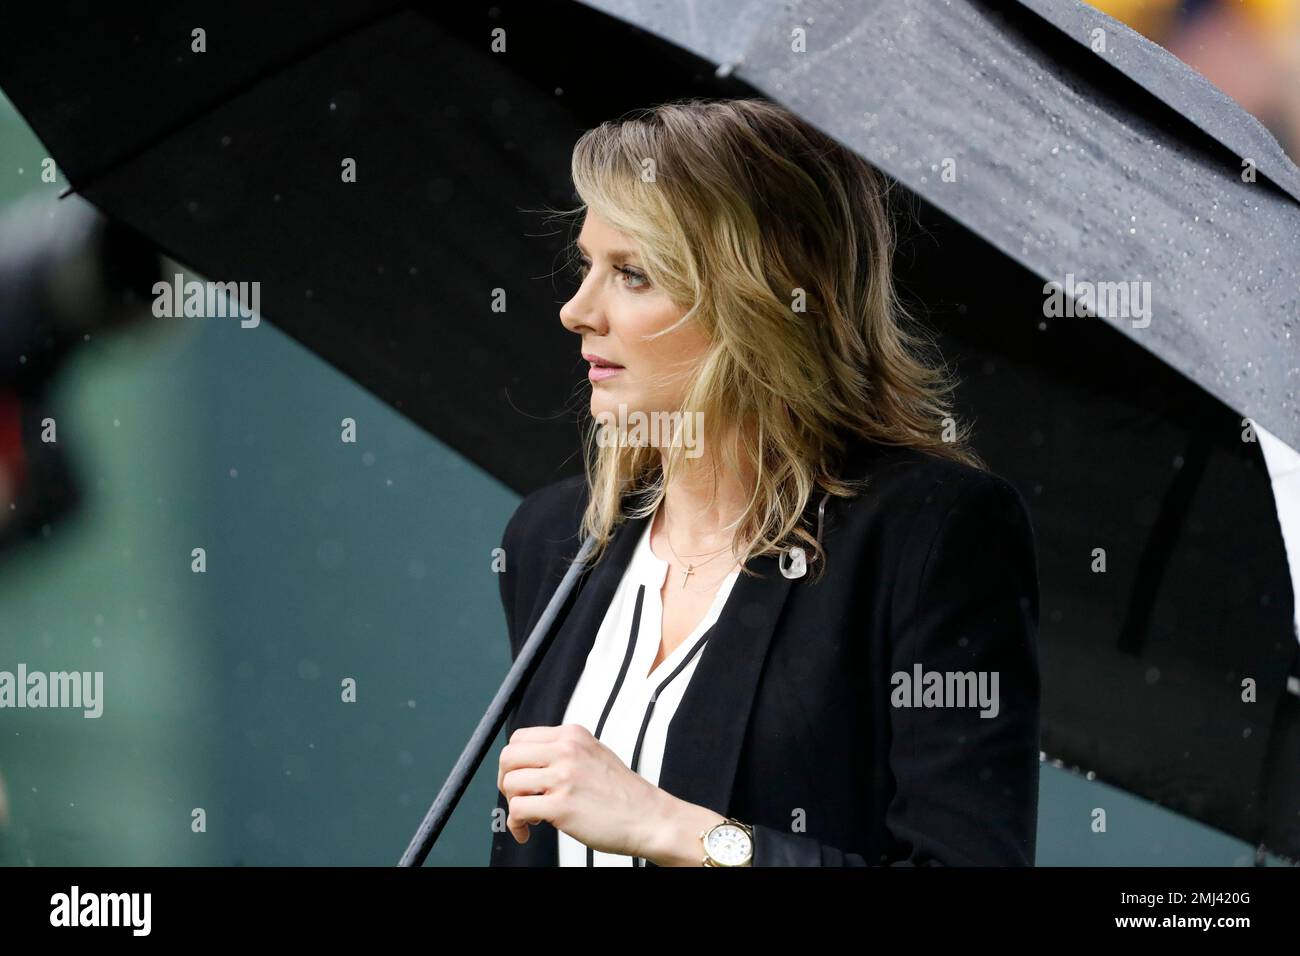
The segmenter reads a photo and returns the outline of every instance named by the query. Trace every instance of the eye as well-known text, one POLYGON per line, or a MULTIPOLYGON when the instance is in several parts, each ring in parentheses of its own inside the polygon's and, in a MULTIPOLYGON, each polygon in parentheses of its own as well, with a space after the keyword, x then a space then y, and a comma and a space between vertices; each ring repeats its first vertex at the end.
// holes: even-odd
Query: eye
POLYGON ((648 277, 640 271, 631 267, 623 266, 617 270, 626 278, 632 280, 634 284, 626 285, 631 289, 641 289, 648 286, 648 277))
MULTIPOLYGON (((614 269, 623 276, 625 288, 630 290, 641 291, 649 287, 648 276, 640 270, 630 266, 619 266, 614 269)), ((575 260, 571 268, 576 280, 580 282, 584 280, 590 270, 590 261, 584 255, 575 260)))

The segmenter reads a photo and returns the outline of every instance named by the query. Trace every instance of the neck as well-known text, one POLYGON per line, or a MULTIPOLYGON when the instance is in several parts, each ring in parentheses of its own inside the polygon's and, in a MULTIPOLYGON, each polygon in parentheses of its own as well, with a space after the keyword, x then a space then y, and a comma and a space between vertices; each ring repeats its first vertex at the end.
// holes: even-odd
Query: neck
MULTIPOLYGON (((704 454, 697 458, 684 460, 683 465, 667 485, 661 507, 661 528, 667 532, 673 549, 685 561, 690 561, 689 555, 700 555, 699 561, 706 560, 730 544, 735 531, 733 525, 748 507, 756 478, 751 467, 743 474, 737 474, 706 444, 704 454)), ((713 564, 729 563, 723 553, 713 564)))

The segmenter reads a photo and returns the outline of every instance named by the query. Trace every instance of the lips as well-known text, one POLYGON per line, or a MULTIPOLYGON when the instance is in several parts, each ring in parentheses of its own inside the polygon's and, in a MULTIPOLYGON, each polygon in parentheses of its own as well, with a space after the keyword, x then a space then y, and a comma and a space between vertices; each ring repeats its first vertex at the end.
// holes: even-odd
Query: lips
POLYGON ((590 353, 582 353, 582 357, 589 362, 596 368, 605 368, 620 369, 624 367, 607 360, 600 356, 590 353))

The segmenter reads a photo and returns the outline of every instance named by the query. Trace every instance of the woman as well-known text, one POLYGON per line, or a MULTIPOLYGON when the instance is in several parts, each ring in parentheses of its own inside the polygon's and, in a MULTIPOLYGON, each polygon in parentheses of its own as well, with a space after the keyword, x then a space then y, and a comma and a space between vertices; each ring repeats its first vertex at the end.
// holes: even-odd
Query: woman
POLYGON ((492 865, 1033 865, 1039 766, 1038 588, 1033 533, 1020 493, 976 459, 947 402, 952 385, 912 330, 890 282, 894 238, 882 178, 866 163, 784 109, 768 102, 688 100, 643 110, 585 133, 571 164, 581 212, 579 288, 559 312, 590 368, 592 424, 585 473, 528 494, 506 526, 501 590, 513 651, 517 653, 587 534, 597 546, 506 729, 492 865))

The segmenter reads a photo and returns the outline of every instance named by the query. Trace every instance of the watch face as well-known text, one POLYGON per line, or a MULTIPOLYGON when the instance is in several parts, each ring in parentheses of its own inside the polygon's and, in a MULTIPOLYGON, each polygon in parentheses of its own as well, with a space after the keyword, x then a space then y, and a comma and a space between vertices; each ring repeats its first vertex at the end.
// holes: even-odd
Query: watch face
POLYGON ((732 824, 721 824, 710 831, 707 838, 706 846, 707 852, 722 866, 737 866, 743 864, 751 854, 752 844, 749 835, 742 829, 732 824))

